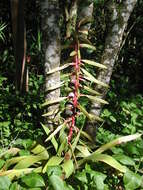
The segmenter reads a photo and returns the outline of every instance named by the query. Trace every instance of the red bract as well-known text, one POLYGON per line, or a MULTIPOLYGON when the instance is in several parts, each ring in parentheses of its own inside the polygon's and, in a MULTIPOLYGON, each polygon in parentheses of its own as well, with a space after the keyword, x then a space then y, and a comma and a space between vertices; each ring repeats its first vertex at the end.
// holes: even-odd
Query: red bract
POLYGON ((73 67, 73 72, 71 78, 71 83, 73 83, 74 84, 73 91, 72 93, 69 94, 69 98, 72 99, 73 109, 73 115, 71 116, 72 120, 72 122, 70 124, 69 129, 68 142, 69 144, 72 138, 73 132, 74 127, 75 129, 75 122, 77 114, 77 109, 79 93, 79 86, 81 86, 79 81, 84 79, 82 79, 81 75, 80 77, 80 64, 81 62, 79 57, 78 56, 79 51, 78 42, 77 42, 75 46, 75 50, 76 54, 74 57, 73 65, 74 69, 73 67), (70 94, 71 94, 73 95, 71 96, 70 94))

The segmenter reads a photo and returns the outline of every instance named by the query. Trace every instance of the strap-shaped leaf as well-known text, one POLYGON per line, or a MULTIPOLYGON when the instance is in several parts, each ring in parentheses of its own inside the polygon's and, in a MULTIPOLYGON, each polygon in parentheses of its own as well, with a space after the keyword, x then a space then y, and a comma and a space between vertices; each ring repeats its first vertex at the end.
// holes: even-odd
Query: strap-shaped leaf
POLYGON ((90 81, 95 83, 104 87, 108 87, 108 85, 98 80, 86 70, 82 68, 81 69, 84 74, 85 74, 84 78, 90 81))
POLYGON ((72 51, 70 54, 70 56, 74 56, 78 54, 77 53, 76 51, 72 51))
MULTIPOLYGON (((51 140, 51 142, 53 145, 57 153, 58 145, 58 144, 54 136, 51 140)), ((47 137, 50 133, 50 129, 41 123, 42 126, 47 135, 47 137)))
POLYGON ((11 180, 16 177, 19 178, 21 175, 31 173, 32 172, 41 173, 42 169, 42 167, 37 167, 39 168, 34 169, 36 168, 32 168, 18 169, 14 169, 6 171, 0 171, 0 176, 8 176, 11 180))
POLYGON ((0 154, 0 158, 7 154, 12 155, 13 155, 13 156, 17 154, 20 150, 19 148, 11 148, 5 151, 0 154))
POLYGON ((100 95, 100 93, 92 89, 87 86, 84 85, 83 88, 90 93, 96 95, 100 95))
POLYGON ((81 61, 90 65, 101 68, 102 69, 107 69, 107 67, 105 65, 98 63, 94 61, 83 59, 81 61))
POLYGON ((88 44, 80 44, 81 49, 82 48, 86 48, 94 50, 96 50, 96 47, 92 45, 88 44))
POLYGON ((64 65, 63 66, 52 69, 48 72, 47 71, 47 75, 52 74, 52 73, 60 71, 72 65, 74 63, 68 63, 64 65))
POLYGON ((64 82, 59 82, 61 83, 55 84, 55 85, 50 87, 46 89, 47 92, 50 91, 57 89, 63 86, 64 82))
POLYGON ((66 124, 64 123, 62 124, 55 129, 54 132, 45 140, 47 141, 51 140, 64 126, 66 124))
POLYGON ((77 145, 76 147, 81 153, 82 158, 83 157, 90 156, 91 154, 89 151, 87 146, 77 145))
POLYGON ((106 145, 103 145, 95 151, 95 153, 99 153, 98 154, 103 152, 107 150, 112 148, 113 147, 122 143, 124 143, 130 141, 135 140, 140 137, 141 137, 142 134, 133 134, 135 135, 130 135, 122 137, 120 137, 110 142, 105 144, 106 145))
POLYGON ((60 97, 55 100, 51 100, 47 101, 41 105, 44 106, 42 107, 47 106, 53 104, 59 103, 60 102, 68 98, 66 97, 60 97))
POLYGON ((34 164, 39 162, 39 161, 48 159, 48 157, 43 157, 43 155, 38 156, 40 155, 33 156, 29 155, 31 156, 27 156, 22 160, 17 163, 15 167, 14 165, 14 169, 22 169, 27 168, 33 165, 34 164))
POLYGON ((78 106, 78 108, 89 120, 94 122, 95 120, 98 121, 102 121, 104 120, 99 117, 95 115, 91 114, 88 113, 84 107, 79 104, 78 104, 77 108, 78 106))
POLYGON ((118 170, 123 173, 124 173, 128 170, 127 169, 126 167, 122 165, 111 156, 104 154, 97 154, 93 153, 89 156, 84 158, 78 162, 78 165, 80 165, 85 162, 85 161, 90 160, 94 162, 96 162, 100 161, 105 163, 118 170))
POLYGON ((108 102, 102 99, 95 96, 87 95, 81 95, 84 96, 88 98, 92 101, 98 102, 104 104, 108 104, 108 102))

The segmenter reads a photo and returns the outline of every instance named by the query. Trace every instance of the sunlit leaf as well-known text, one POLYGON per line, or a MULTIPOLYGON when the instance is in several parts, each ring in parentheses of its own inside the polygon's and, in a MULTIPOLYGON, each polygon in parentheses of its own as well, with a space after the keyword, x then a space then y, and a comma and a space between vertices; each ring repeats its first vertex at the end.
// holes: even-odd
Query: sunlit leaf
POLYGON ((91 155, 91 154, 88 149, 87 146, 85 146, 77 145, 76 148, 77 149, 81 152, 83 157, 85 157, 91 155))
POLYGON ((17 154, 20 150, 19 148, 11 148, 5 151, 0 154, 0 158, 7 154, 12 155, 13 155, 13 156, 17 154))
POLYGON ((47 170, 48 166, 57 166, 65 159, 62 157, 54 156, 52 157, 51 157, 44 167, 43 169, 43 173, 45 173, 47 170))
POLYGON ((84 163, 85 161, 90 160, 94 162, 100 161, 105 163, 120 171, 121 172, 125 173, 127 170, 128 169, 124 166, 123 166, 111 156, 104 154, 98 154, 94 152, 95 153, 93 153, 89 156, 82 159, 78 162, 78 165, 80 165, 84 163))
POLYGON ((64 127, 65 123, 62 124, 55 129, 54 132, 45 140, 48 141, 52 139, 52 137, 53 137, 64 127))
POLYGON ((90 93, 96 95, 100 95, 100 93, 92 89, 87 86, 84 85, 83 88, 90 93))
MULTIPOLYGON (((57 153, 58 145, 58 144, 55 138, 56 137, 52 137, 51 142, 53 145, 57 153)), ((42 126, 47 135, 47 137, 50 133, 50 129, 41 123, 42 126)))
POLYGON ((95 83, 104 87, 108 87, 108 85, 94 78, 96 77, 92 76, 89 72, 82 68, 81 69, 84 74, 85 74, 84 78, 90 81, 95 83))
POLYGON ((43 155, 39 156, 39 155, 35 156, 25 156, 25 158, 17 163, 15 167, 14 165, 14 169, 22 169, 27 168, 38 162, 42 160, 46 160, 47 158, 48 157, 43 157, 43 155))
POLYGON ((122 143, 123 143, 134 140, 142 136, 140 135, 142 134, 133 134, 135 135, 130 135, 122 137, 120 137, 104 145, 103 145, 95 151, 95 153, 99 153, 98 154, 103 152, 107 150, 112 148, 113 147, 122 143))
POLYGON ((107 69, 107 67, 105 65, 98 63, 94 61, 83 59, 81 61, 90 65, 98 67, 102 69, 107 69))
POLYGON ((68 98, 66 97, 60 97, 54 100, 51 100, 47 101, 41 105, 44 106, 42 107, 47 106, 53 104, 59 103, 60 102, 68 98))
POLYGON ((47 71, 47 75, 52 74, 52 73, 60 71, 74 64, 72 63, 68 63, 64 65, 63 66, 52 69, 48 72, 47 71))
POLYGON ((53 86, 47 88, 46 91, 46 92, 54 90, 62 87, 64 83, 65 82, 62 82, 58 83, 53 86))
POLYGON ((0 171, 0 176, 8 176, 11 180, 15 177, 19 178, 21 175, 31 173, 32 171, 38 173, 40 173, 42 169, 42 167, 37 168, 36 169, 34 168, 17 169, 14 169, 6 171, 0 171))
POLYGON ((55 190, 65 190, 68 188, 65 188, 64 181, 58 176, 54 174, 53 174, 49 177, 49 181, 52 186, 52 189, 55 190))
POLYGON ((76 51, 72 51, 70 54, 70 56, 74 56, 78 54, 77 53, 76 51))
POLYGON ((87 95, 82 95, 88 98, 92 101, 98 102, 104 104, 108 104, 108 102, 102 99, 95 96, 87 95))
POLYGON ((82 48, 86 48, 94 50, 96 50, 96 47, 92 45, 88 44, 80 44, 81 49, 82 48))
POLYGON ((71 160, 67 160, 61 165, 66 175, 66 179, 67 178, 74 172, 74 168, 73 161, 71 160))

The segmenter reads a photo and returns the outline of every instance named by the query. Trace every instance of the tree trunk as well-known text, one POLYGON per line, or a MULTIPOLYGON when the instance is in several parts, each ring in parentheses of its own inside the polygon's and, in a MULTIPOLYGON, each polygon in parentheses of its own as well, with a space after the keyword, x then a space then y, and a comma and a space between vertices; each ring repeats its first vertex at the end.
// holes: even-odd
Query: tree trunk
POLYGON ((24 0, 11 0, 11 11, 12 19, 13 37, 14 48, 16 67, 16 90, 21 91, 23 92, 28 91, 28 71, 25 63, 26 53, 26 32, 24 20, 24 0))
MULTIPOLYGON (((127 26, 128 22, 128 20, 130 16, 137 1, 138 0, 124 0, 123 2, 118 4, 113 1, 109 1, 108 5, 107 5, 110 12, 111 14, 112 12, 109 22, 109 28, 107 36, 105 42, 105 48, 102 56, 101 63, 107 66, 107 70, 100 70, 97 76, 97 79, 109 85, 115 62, 118 56, 123 38, 124 32, 127 26)), ((93 103, 91 107, 91 113, 96 115, 99 116, 101 112, 101 105, 97 103, 93 103)), ((88 122, 88 131, 93 137, 93 139, 96 135, 96 123, 92 123, 88 122)), ((94 88, 101 93, 101 98, 105 98, 105 97, 107 93, 107 89, 103 89, 103 87, 97 86, 94 88)))
MULTIPOLYGON (((56 100, 60 95, 60 90, 59 88, 55 90, 49 92, 47 91, 49 87, 54 87, 55 85, 60 83, 60 72, 55 72, 54 74, 48 75, 47 74, 48 71, 55 68, 60 66, 60 55, 61 51, 60 42, 60 37, 59 18, 60 13, 59 8, 59 4, 58 0, 43 0, 41 3, 41 7, 42 27, 42 32, 43 42, 42 46, 45 53, 45 65, 44 63, 45 70, 44 68, 45 74, 45 91, 46 95, 45 97, 46 101, 52 100, 56 100)), ((58 118, 54 116, 56 115, 54 114, 50 115, 47 120, 47 125, 50 125, 52 128, 52 123, 53 119, 58 120, 58 118)), ((59 106, 58 104, 55 104, 48 107, 48 112, 53 111, 53 112, 57 110, 59 106)))

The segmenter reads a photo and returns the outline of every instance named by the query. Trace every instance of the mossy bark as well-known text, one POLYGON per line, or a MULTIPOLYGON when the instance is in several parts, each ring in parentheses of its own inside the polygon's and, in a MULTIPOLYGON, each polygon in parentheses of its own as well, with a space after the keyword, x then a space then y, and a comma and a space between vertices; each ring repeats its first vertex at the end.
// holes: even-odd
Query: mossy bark
MULTIPOLYGON (((44 0, 42 1, 41 2, 41 9, 42 29, 42 35, 43 39, 42 40, 43 50, 45 54, 45 61, 44 65, 45 69, 45 94, 46 92, 45 99, 47 101, 52 100, 56 100, 60 95, 60 89, 52 90, 54 91, 47 92, 48 87, 52 87, 58 83, 60 83, 60 72, 56 72, 50 75, 47 75, 47 72, 51 70, 60 66, 60 55, 61 51, 60 42, 60 35, 59 18, 60 12, 59 8, 59 4, 58 0, 44 0)), ((48 111, 53 111, 58 109, 59 105, 57 104, 56 104, 48 107, 48 111)), ((56 119, 54 113, 52 116, 48 117, 48 120, 46 121, 50 122, 54 120, 52 119, 56 119)))

